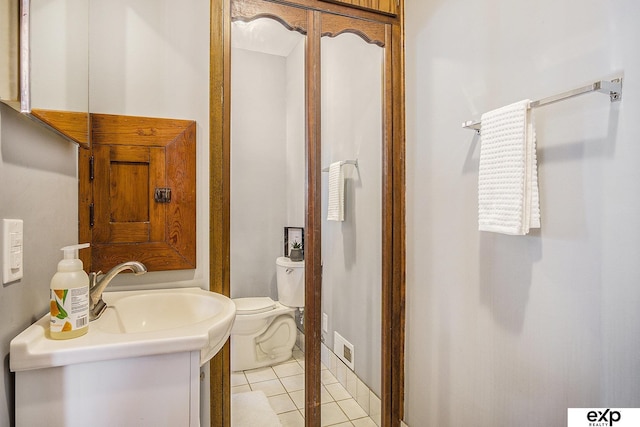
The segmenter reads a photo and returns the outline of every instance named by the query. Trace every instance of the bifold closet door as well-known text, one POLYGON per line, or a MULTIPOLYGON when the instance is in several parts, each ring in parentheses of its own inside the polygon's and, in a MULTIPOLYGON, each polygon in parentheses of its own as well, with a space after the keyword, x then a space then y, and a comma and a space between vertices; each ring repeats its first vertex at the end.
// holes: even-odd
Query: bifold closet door
MULTIPOLYGON (((284 245, 287 228, 305 228, 306 196, 306 72, 307 11, 270 2, 244 0, 231 2, 230 64, 231 95, 230 180, 230 293, 232 298, 255 297, 271 297, 274 301, 278 301, 276 258, 290 255, 284 245)), ((255 357, 269 375, 262 384, 247 384, 246 389, 264 388, 268 397, 287 392, 271 368, 267 357, 256 351, 255 357)), ((304 359, 301 350, 294 350, 297 384, 304 384, 304 359)), ((243 373, 231 372, 232 378, 244 378, 243 373)), ((245 377, 250 381, 256 381, 257 372, 245 377)), ((240 409, 231 406, 231 417, 233 421, 235 411, 240 409)), ((232 393, 250 391, 232 388, 232 393)), ((230 346, 234 349, 234 338, 232 333, 230 346)), ((294 407, 301 421, 303 415, 294 407)))
POLYGON ((322 402, 321 361, 330 369, 341 387, 360 403, 363 411, 379 422, 389 380, 381 373, 386 365, 384 324, 390 322, 385 294, 391 285, 391 194, 392 182, 390 25, 313 9, 309 2, 301 1, 299 6, 259 0, 231 0, 231 15, 230 262, 230 292, 232 297, 269 296, 276 300, 275 259, 283 254, 283 227, 304 227, 305 286, 304 341, 305 394, 304 423, 310 427, 326 423, 336 414, 347 422, 350 415, 338 408, 337 402, 322 402), (355 161, 342 166, 343 180, 340 184, 344 221, 328 220, 330 192, 328 167, 334 162, 355 161))
MULTIPOLYGON (((362 408, 360 415, 365 413, 379 422, 382 392, 382 293, 384 274, 388 271, 383 264, 383 246, 385 191, 389 174, 386 170, 385 140, 386 136, 385 45, 385 25, 336 15, 322 14, 320 59, 321 81, 321 152, 322 166, 331 170, 322 174, 321 188, 322 202, 322 311, 326 321, 323 325, 323 362, 335 368, 335 374, 340 384, 362 408)), ((329 407, 322 413, 330 413, 329 407)))

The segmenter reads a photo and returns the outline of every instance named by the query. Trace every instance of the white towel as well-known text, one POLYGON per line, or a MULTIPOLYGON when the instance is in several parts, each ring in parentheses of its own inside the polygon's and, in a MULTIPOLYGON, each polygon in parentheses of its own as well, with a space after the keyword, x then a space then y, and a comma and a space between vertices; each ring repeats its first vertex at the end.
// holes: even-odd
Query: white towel
POLYGON ((524 100, 483 114, 481 120, 481 147, 478 186, 478 196, 479 230, 515 235, 526 235, 531 228, 540 228, 540 218, 535 140, 535 130, 533 114, 529 107, 530 101, 524 100))
POLYGON ((276 413, 271 406, 268 399, 262 390, 248 392, 234 393, 231 396, 231 423, 232 427, 281 427, 282 425, 276 413))
POLYGON ((327 220, 332 221, 344 221, 344 176, 342 170, 342 162, 335 162, 330 165, 329 170, 328 193, 328 211, 327 220))

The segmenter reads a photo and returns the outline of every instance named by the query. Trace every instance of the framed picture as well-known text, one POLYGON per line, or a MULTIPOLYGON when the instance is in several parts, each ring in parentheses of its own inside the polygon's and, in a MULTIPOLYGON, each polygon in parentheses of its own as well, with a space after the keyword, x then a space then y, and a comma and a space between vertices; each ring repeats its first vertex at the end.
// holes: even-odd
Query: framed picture
POLYGON ((304 248, 304 227, 284 227, 284 256, 288 257, 294 242, 298 242, 302 244, 302 248, 304 248))

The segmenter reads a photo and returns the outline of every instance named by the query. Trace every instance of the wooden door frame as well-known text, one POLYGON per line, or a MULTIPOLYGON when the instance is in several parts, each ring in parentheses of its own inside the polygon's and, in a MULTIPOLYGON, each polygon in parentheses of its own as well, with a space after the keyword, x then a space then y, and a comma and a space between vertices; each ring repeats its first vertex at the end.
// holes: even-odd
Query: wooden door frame
MULTIPOLYGON (((320 13, 324 12, 358 19, 386 24, 385 38, 388 43, 385 49, 385 138, 389 142, 383 149, 383 167, 387 173, 383 186, 383 221, 382 368, 381 422, 384 427, 398 427, 403 417, 404 386, 405 258, 405 188, 404 45, 403 1, 400 1, 398 17, 393 17, 315 0, 261 0, 266 4, 278 4, 307 9, 309 32, 313 34, 321 23, 320 13)), ((211 0, 210 79, 210 290, 230 296, 230 68, 231 0, 211 0)), ((307 158, 306 271, 305 288, 306 292, 305 323, 307 338, 305 342, 305 422, 308 427, 319 425, 320 415, 320 386, 321 286, 320 223, 320 179, 321 175, 319 121, 319 93, 307 87, 307 105, 312 109, 307 118, 307 158)), ((210 394, 211 426, 230 426, 230 352, 229 341, 210 363, 210 394)), ((306 64, 306 80, 308 85, 318 81, 319 69, 306 64)), ((319 39, 308 47, 318 56, 321 43, 319 39)))

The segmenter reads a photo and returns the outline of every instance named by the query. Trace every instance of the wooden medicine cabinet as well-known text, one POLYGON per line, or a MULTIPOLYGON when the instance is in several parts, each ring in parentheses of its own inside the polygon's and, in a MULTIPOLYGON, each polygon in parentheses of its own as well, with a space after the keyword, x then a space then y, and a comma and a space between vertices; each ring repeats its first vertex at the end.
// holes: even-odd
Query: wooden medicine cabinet
POLYGON ((196 126, 195 121, 100 114, 91 114, 91 149, 79 149, 79 194, 80 242, 91 242, 91 247, 83 259, 86 269, 93 271, 106 271, 119 263, 134 259, 144 263, 149 271, 192 269, 196 267, 196 171, 196 126))

